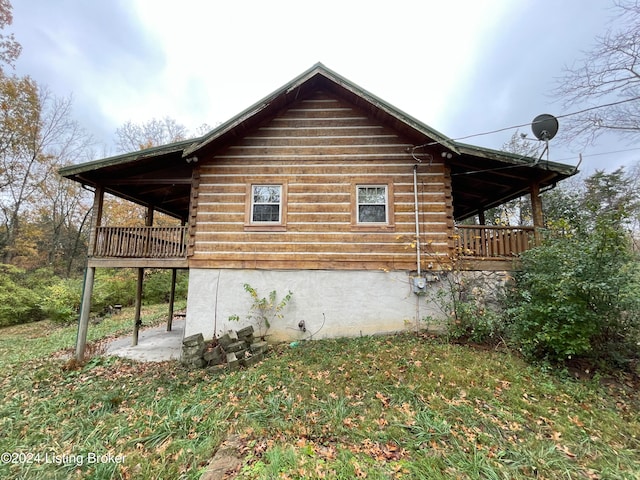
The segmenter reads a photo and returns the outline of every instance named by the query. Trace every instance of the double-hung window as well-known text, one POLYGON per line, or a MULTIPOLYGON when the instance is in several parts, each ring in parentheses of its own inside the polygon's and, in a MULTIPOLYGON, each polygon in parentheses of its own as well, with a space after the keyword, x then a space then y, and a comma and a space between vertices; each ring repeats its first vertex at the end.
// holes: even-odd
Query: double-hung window
POLYGON ((251 185, 251 201, 250 224, 278 224, 282 223, 282 203, 283 199, 282 190, 282 185, 251 185))
POLYGON ((378 224, 383 223, 385 224, 389 222, 388 201, 388 189, 386 185, 357 185, 357 224, 378 224))
POLYGON ((246 190, 245 219, 244 226, 245 231, 286 231, 287 205, 287 183, 285 179, 281 182, 271 183, 246 183, 246 190))

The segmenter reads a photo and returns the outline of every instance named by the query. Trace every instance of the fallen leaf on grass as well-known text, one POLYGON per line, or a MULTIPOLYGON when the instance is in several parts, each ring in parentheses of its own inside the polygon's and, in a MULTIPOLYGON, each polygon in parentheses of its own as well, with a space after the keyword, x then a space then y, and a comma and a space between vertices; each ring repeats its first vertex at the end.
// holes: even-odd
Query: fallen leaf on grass
POLYGON ((376 396, 377 399, 381 401, 384 407, 388 407, 390 402, 390 398, 380 392, 376 392, 375 396, 376 396))
POLYGON ((354 461, 353 463, 354 471, 355 474, 357 478, 365 478, 368 476, 367 475, 366 471, 362 470, 362 469, 358 463, 354 461))
POLYGON ((569 449, 568 447, 562 445, 556 444, 556 448, 565 454, 567 457, 571 459, 575 459, 576 458, 576 454, 572 453, 569 449))
POLYGON ((375 422, 380 428, 382 428, 387 425, 388 425, 388 421, 384 418, 381 417, 381 418, 376 419, 375 422))
POLYGON ((332 460, 336 458, 337 454, 336 448, 334 446, 330 445, 325 446, 321 445, 322 446, 318 446, 315 450, 318 455, 322 458, 328 460, 332 460))
POLYGON ((354 420, 349 417, 348 417, 344 419, 342 423, 346 426, 351 428, 357 426, 357 424, 354 420))
POLYGON ((572 416, 568 416, 568 419, 574 424, 579 427, 584 427, 584 423, 580 421, 580 420, 577 415, 573 417, 572 416))

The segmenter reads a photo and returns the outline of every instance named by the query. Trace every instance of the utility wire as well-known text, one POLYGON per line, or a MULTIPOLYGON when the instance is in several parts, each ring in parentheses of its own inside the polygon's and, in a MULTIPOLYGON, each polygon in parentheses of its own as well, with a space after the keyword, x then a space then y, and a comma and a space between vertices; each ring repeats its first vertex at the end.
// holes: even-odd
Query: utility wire
MULTIPOLYGON (((589 111, 607 107, 614 106, 635 101, 640 100, 640 96, 632 98, 586 108, 581 110, 556 116, 556 118, 564 118, 585 113, 589 111)), ((532 125, 532 121, 524 124, 515 125, 494 130, 464 136, 451 139, 451 140, 456 141, 463 140, 479 136, 483 136, 519 128, 526 127, 532 125)), ((440 144, 438 141, 435 141, 414 147, 414 150, 418 148, 440 144)))
MULTIPOLYGON (((608 155, 620 153, 624 153, 634 151, 640 150, 640 147, 635 147, 637 148, 632 148, 621 150, 594 153, 588 154, 584 154, 582 155, 584 158, 589 157, 608 155)), ((574 159, 576 157, 568 157, 556 160, 557 162, 561 162, 574 159)))

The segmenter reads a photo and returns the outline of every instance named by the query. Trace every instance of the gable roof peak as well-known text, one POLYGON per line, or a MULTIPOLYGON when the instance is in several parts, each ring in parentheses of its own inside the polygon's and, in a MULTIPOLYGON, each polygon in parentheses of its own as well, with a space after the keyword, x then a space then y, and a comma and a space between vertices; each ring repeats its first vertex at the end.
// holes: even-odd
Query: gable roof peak
POLYGON ((458 154, 455 142, 439 132, 393 106, 347 79, 318 61, 311 67, 280 88, 205 135, 196 142, 184 150, 183 157, 188 158, 195 156, 201 150, 230 133, 241 125, 245 125, 273 110, 284 106, 289 102, 299 98, 299 94, 306 85, 311 85, 319 75, 325 79, 334 87, 346 92, 351 96, 367 104, 372 108, 382 112, 386 115, 406 125, 413 130, 458 154))

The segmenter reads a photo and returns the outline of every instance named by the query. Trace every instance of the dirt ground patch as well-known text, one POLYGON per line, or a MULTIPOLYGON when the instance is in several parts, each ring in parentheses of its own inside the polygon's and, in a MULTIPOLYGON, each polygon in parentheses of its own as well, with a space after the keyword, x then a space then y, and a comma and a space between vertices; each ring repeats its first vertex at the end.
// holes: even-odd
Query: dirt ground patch
POLYGON ((206 471, 199 480, 227 480, 235 478, 243 463, 242 456, 242 445, 240 439, 237 435, 230 435, 221 445, 212 459, 209 463, 206 471))

